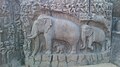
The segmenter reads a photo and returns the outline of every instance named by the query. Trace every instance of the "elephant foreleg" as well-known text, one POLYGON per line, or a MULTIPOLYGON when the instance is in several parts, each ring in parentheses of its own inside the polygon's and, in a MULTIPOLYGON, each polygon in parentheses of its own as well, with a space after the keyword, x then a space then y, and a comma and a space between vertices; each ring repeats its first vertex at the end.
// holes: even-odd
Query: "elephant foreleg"
POLYGON ((88 39, 88 49, 89 47, 92 51, 93 50, 92 41, 93 43, 93 39, 94 38, 90 37, 88 39))
POLYGON ((51 38, 49 35, 45 34, 46 46, 46 50, 47 48, 46 54, 51 54, 52 45, 51 38))
POLYGON ((86 45, 86 36, 84 34, 80 37, 82 37, 82 44, 83 44, 81 49, 84 49, 86 45))
POLYGON ((33 52, 31 56, 35 56, 35 55, 39 49, 39 37, 37 36, 34 41, 36 41, 33 43, 35 43, 33 52))
POLYGON ((36 37, 38 32, 38 29, 37 26, 38 28, 37 24, 38 26, 37 22, 34 22, 30 35, 28 35, 28 39, 29 37, 31 39, 36 37))

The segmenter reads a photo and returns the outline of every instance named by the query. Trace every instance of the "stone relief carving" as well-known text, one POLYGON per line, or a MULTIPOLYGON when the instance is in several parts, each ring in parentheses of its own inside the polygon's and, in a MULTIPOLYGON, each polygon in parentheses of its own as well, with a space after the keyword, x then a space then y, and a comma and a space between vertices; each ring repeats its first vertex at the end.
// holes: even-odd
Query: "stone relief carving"
MULTIPOLYGON (((67 42, 72 46, 72 50, 71 53, 75 53, 76 49, 76 46, 79 40, 80 35, 80 31, 79 26, 78 26, 75 24, 69 21, 61 19, 57 19, 53 17, 42 15, 40 15, 36 21, 35 19, 34 25, 33 23, 31 34, 30 33, 29 38, 34 38, 38 35, 36 34, 44 33, 45 41, 46 41, 47 51, 48 49, 47 53, 51 54, 52 46, 52 40, 55 39, 62 40, 67 42)), ((36 45, 35 46, 36 48, 36 45)))
POLYGON ((110 47, 108 49, 108 46, 110 46, 110 38, 111 25, 111 21, 108 17, 108 16, 105 12, 106 10, 110 11, 112 10, 107 8, 108 4, 107 2, 103 1, 98 2, 94 1, 91 1, 91 5, 89 7, 89 1, 87 0, 82 0, 70 1, 66 0, 66 1, 63 0, 59 2, 59 0, 53 0, 47 1, 49 0, 44 1, 40 0, 41 1, 22 1, 21 6, 22 7, 21 12, 22 14, 21 19, 23 23, 24 37, 25 37, 24 42, 24 50, 26 58, 26 64, 27 66, 36 65, 37 61, 36 62, 37 58, 41 58, 39 61, 42 63, 37 65, 39 65, 39 66, 53 65, 52 63, 54 63, 58 62, 58 66, 64 63, 60 62, 62 61, 69 65, 76 62, 82 65, 85 65, 85 63, 90 64, 95 64, 91 61, 100 62, 102 57, 103 61, 107 62, 109 61, 109 57, 106 57, 109 55, 110 47), (29 62, 31 59, 32 61, 31 62, 36 64, 29 64, 29 62), (78 59, 72 58, 73 59, 69 58, 72 56, 73 57, 79 58, 78 59), (71 20, 74 18, 78 18, 78 20, 71 20), (62 57, 67 58, 65 59, 58 59, 62 57), (58 61, 55 60, 57 56, 58 60, 58 61), (66 16, 65 16, 61 14, 66 14, 66 16), (90 34, 88 37, 87 34, 90 34), (95 53, 98 52, 98 55, 95 53), (35 60, 32 60, 33 57, 35 60), (85 27, 86 25, 86 28, 82 28, 85 27), (90 61, 88 60, 93 59, 90 61), (72 18, 69 17, 73 16, 72 17, 72 18), (99 59, 97 58, 98 56, 99 58, 99 59), (99 37, 98 35, 99 32, 99 37), (93 57, 94 59, 91 58, 93 57), (91 31, 91 35, 90 33, 91 31))
POLYGON ((111 22, 112 8, 111 4, 103 0, 90 0, 92 1, 86 0, 19 0, 9 0, 11 1, 5 0, 5 1, 0 9, 0 17, 1 19, 1 16, 3 21, 0 20, 3 24, 0 23, 0 26, 2 31, 0 31, 1 36, 0 41, 0 52, 2 55, 2 60, 10 66, 12 67, 12 62, 11 62, 14 58, 12 57, 17 57, 18 60, 21 61, 21 59, 19 59, 24 57, 22 53, 24 53, 25 57, 25 63, 26 67, 51 66, 59 67, 64 66, 80 65, 95 64, 103 62, 109 62, 110 55, 111 39, 110 41, 111 33, 111 22))
MULTIPOLYGON (((88 45, 87 44, 88 48, 90 48, 92 51, 94 49, 92 45, 94 43, 98 44, 97 43, 99 44, 102 45, 106 45, 102 43, 106 43, 104 42, 105 40, 105 32, 102 30, 96 27, 91 26, 87 25, 82 25, 82 26, 81 30, 82 28, 81 38, 83 42, 84 47, 85 47, 87 43, 88 45), (100 43, 101 43, 102 44, 100 44, 100 43)), ((102 47, 102 51, 105 51, 105 47, 103 46, 102 47)))

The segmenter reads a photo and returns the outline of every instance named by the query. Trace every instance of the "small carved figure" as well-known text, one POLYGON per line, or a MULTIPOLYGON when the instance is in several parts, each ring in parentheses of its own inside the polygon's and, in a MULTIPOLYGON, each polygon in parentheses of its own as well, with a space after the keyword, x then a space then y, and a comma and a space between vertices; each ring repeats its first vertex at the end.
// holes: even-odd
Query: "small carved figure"
MULTIPOLYGON (((99 28, 87 25, 82 25, 81 30, 82 30, 81 37, 81 38, 84 46, 84 48, 87 43, 87 39, 88 41, 88 47, 93 50, 93 46, 92 45, 93 42, 101 43, 105 41, 105 34, 103 30, 99 28)), ((102 46, 102 50, 104 51, 104 47, 102 46)), ((100 44, 102 45, 104 44, 100 44)))
MULTIPOLYGON (((61 40, 69 42, 69 43, 72 47, 72 49, 71 53, 76 53, 76 45, 77 45, 79 40, 80 34, 79 26, 72 22, 67 20, 54 18, 54 17, 44 15, 40 15, 37 20, 35 20, 34 24, 33 24, 31 33, 28 37, 32 39, 35 38, 38 34, 43 33, 44 33, 44 35, 46 43, 47 52, 45 53, 50 54, 51 54, 52 44, 52 40, 55 39, 61 40)), ((36 44, 35 46, 37 46, 36 44)))
POLYGON ((55 46, 54 46, 56 49, 56 53, 63 53, 65 49, 65 46, 63 44, 56 42, 55 41, 55 46))
POLYGON ((3 46, 1 49, 0 47, 0 52, 2 55, 2 62, 5 63, 6 63, 6 59, 5 54, 6 56, 7 48, 6 50, 3 46))

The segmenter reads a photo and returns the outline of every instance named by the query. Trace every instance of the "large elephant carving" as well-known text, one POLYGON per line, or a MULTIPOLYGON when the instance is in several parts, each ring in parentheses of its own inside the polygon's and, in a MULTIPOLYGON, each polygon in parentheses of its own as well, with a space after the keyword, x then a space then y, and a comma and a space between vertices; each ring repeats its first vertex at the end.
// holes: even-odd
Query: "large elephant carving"
MULTIPOLYGON (((105 41, 105 33, 102 29, 92 26, 86 25, 82 25, 81 28, 82 32, 81 30, 82 34, 81 32, 81 38, 84 46, 84 48, 87 44, 89 48, 93 50, 93 45, 92 47, 93 42, 96 42, 101 44, 101 43, 105 41)), ((102 45, 102 49, 104 52, 105 49, 102 45)))
POLYGON ((52 40, 55 39, 62 40, 67 42, 72 46, 72 50, 71 53, 76 53, 76 45, 78 44, 80 36, 80 31, 79 26, 72 22, 67 20, 54 18, 54 17, 44 15, 40 15, 37 20, 34 21, 36 22, 34 22, 32 27, 31 34, 27 37, 31 38, 35 38, 38 34, 43 33, 44 33, 44 35, 47 47, 46 45, 47 52, 46 50, 47 55, 48 54, 51 54, 52 50, 51 52, 52 46, 52 40))

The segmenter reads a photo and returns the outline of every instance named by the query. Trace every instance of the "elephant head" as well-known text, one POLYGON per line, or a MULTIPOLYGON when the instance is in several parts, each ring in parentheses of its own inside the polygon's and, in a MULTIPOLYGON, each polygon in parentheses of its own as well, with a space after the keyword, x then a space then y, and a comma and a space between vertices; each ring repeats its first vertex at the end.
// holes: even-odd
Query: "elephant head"
POLYGON ((81 38, 83 43, 83 47, 81 48, 85 48, 85 47, 87 40, 88 37, 92 36, 93 32, 93 28, 91 26, 87 25, 82 25, 81 28, 82 32, 81 30, 81 38))
POLYGON ((39 18, 39 16, 37 20, 35 20, 35 22, 33 24, 31 32, 29 36, 27 37, 31 39, 32 39, 36 37, 38 34, 43 33, 47 33, 50 28, 51 28, 52 24, 51 19, 49 18, 39 18))

